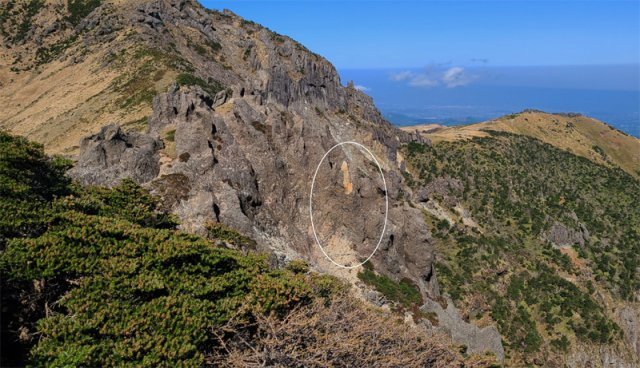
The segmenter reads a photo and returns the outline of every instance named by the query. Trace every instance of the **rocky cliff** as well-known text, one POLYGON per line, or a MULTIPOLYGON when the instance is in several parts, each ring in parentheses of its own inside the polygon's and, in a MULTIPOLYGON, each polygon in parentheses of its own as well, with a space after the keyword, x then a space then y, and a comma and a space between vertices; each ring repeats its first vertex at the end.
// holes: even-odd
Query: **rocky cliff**
MULTIPOLYGON (((228 12, 209 11, 193 0, 71 1, 50 0, 10 2, 0 6, 0 28, 3 39, 0 54, 0 103, 8 109, 0 118, 0 127, 42 142, 49 152, 65 154, 78 160, 70 174, 81 183, 112 186, 129 177, 162 198, 163 206, 179 216, 184 231, 206 234, 220 222, 256 240, 258 250, 272 254, 274 262, 282 264, 299 257, 308 261, 315 270, 336 275, 354 284, 353 291, 377 305, 397 307, 358 277, 364 267, 355 267, 376 250, 366 267, 389 280, 417 290, 424 305, 411 316, 421 325, 443 329, 471 352, 491 351, 501 359, 506 357, 500 334, 488 316, 480 328, 441 295, 435 268, 435 241, 425 220, 434 217, 455 228, 464 227, 479 234, 488 229, 450 193, 462 193, 469 184, 445 174, 419 186, 410 186, 412 171, 405 168, 407 142, 429 148, 430 140, 415 133, 396 129, 383 119, 370 97, 341 80, 331 63, 290 39, 228 12)), ((570 231, 560 221, 542 235, 552 243, 587 242, 589 231, 570 231)), ((637 310, 621 309, 619 319, 630 344, 637 344, 637 310)), ((601 353, 577 352, 570 362, 616 362, 617 354, 607 350, 601 353)))
POLYGON ((131 177, 165 199, 165 203, 179 216, 185 230, 204 233, 207 223, 221 222, 255 238, 263 249, 275 252, 281 259, 306 258, 322 271, 339 274, 354 281, 357 270, 338 269, 323 256, 312 235, 309 212, 311 179, 323 155, 338 142, 357 141, 370 149, 381 164, 388 188, 387 193, 372 158, 356 147, 339 147, 321 165, 313 207, 319 239, 347 264, 356 265, 373 251, 382 230, 385 213, 384 198, 389 197, 388 224, 380 248, 372 260, 376 269, 393 277, 411 279, 425 295, 437 295, 437 284, 426 276, 432 274, 428 231, 423 225, 420 211, 408 205, 404 197, 408 189, 401 183, 397 153, 398 144, 418 138, 397 130, 383 119, 370 98, 351 86, 343 86, 335 69, 329 62, 293 41, 231 14, 207 11, 196 3, 181 1, 148 1, 139 3, 105 4, 93 11, 79 26, 88 28, 89 35, 104 25, 104 9, 119 12, 119 28, 134 30, 140 47, 148 54, 177 53, 184 68, 176 66, 177 81, 153 98, 152 111, 143 133, 112 125, 81 141, 78 163, 71 173, 81 182, 87 184, 113 185, 123 178, 131 177), (342 190, 345 165, 350 173, 352 192, 342 190), (198 52, 196 45, 215 45, 204 55, 198 52))
POLYGON ((221 222, 257 239, 263 250, 275 252, 280 261, 305 257, 320 270, 340 275, 356 283, 357 269, 347 270, 335 266, 323 255, 312 236, 308 204, 313 173, 325 153, 338 142, 357 141, 370 149, 380 163, 387 183, 386 192, 372 157, 354 146, 338 148, 321 164, 313 207, 319 239, 330 255, 346 265, 355 265, 368 257, 377 245, 387 215, 389 221, 372 262, 377 271, 397 279, 406 278, 418 286, 424 296, 439 294, 432 269, 428 230, 422 225, 421 212, 404 201, 408 189, 402 185, 396 151, 400 144, 417 138, 393 128, 383 119, 369 97, 351 86, 343 86, 333 65, 292 40, 226 12, 211 12, 190 1, 136 1, 95 4, 79 17, 56 2, 44 2, 35 13, 19 4, 12 9, 24 22, 38 20, 26 34, 12 33, 5 20, 4 56, 14 58, 13 76, 3 81, 11 91, 20 89, 22 78, 32 78, 36 87, 65 75, 91 72, 84 84, 96 89, 86 101, 76 96, 73 107, 52 105, 51 100, 78 86, 73 84, 38 90, 27 120, 23 112, 3 116, 3 126, 39 139, 53 152, 77 152, 70 139, 90 130, 96 133, 81 141, 77 166, 70 173, 84 184, 112 185, 129 176, 165 199, 165 205, 179 215, 185 230, 204 233, 208 223, 221 222), (349 173, 350 192, 343 191, 345 170, 349 173), (41 45, 33 58, 28 45, 41 45), (129 116, 149 115, 132 124, 129 116), (93 121, 106 121, 114 123, 103 128, 93 121), (382 204, 389 197, 388 215, 382 204), (110 82, 101 85, 94 77, 110 82), (65 117, 76 123, 61 121, 65 117))

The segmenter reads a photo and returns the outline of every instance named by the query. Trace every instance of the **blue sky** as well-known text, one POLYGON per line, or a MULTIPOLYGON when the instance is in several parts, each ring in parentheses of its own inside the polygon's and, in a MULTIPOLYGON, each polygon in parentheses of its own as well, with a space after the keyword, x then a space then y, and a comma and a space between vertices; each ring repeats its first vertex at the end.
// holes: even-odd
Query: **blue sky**
POLYGON ((426 121, 456 124, 485 120, 529 108, 555 112, 578 112, 598 118, 640 138, 640 0, 618 1, 553 1, 549 0, 509 1, 380 1, 247 0, 221 1, 203 0, 205 6, 220 10, 227 8, 239 15, 299 41, 311 50, 325 57, 338 68, 343 84, 352 79, 357 87, 369 94, 388 119, 399 125, 426 121))
POLYGON ((640 1, 383 1, 220 1, 204 0, 203 5, 216 9, 228 8, 239 15, 262 24, 279 33, 290 36, 314 51, 326 57, 340 69, 393 68, 414 68, 437 64, 467 66, 511 66, 633 64, 640 64, 640 1))

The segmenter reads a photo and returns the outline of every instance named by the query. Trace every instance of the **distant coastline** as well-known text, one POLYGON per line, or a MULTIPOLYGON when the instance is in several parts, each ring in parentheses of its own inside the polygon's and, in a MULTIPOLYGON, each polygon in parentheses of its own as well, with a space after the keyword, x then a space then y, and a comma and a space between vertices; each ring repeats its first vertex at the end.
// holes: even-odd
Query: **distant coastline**
MULTIPOLYGON (((427 125, 438 125, 450 127, 475 124, 496 119, 511 113, 517 113, 517 111, 487 115, 452 117, 443 117, 439 118, 435 117, 424 118, 393 112, 385 112, 383 109, 383 116, 396 127, 407 127, 427 125)), ((636 138, 640 139, 640 119, 635 119, 632 117, 627 118, 621 117, 615 118, 615 114, 611 116, 614 120, 606 118, 612 114, 605 114, 605 119, 597 115, 582 114, 600 120, 617 129, 636 138)))

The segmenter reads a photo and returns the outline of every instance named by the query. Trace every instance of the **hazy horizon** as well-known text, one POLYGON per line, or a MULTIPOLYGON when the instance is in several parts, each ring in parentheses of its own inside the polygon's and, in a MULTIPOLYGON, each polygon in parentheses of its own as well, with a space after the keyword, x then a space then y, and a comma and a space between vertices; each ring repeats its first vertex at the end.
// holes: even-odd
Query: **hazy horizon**
POLYGON ((552 112, 576 112, 599 119, 629 134, 640 137, 640 90, 638 82, 640 70, 636 65, 528 67, 500 67, 496 66, 469 68, 450 67, 445 65, 411 69, 344 69, 340 71, 343 84, 352 80, 357 87, 369 94, 388 120, 397 125, 405 125, 425 123, 441 123, 446 125, 467 124, 495 118, 507 114, 518 112, 528 108, 552 112))

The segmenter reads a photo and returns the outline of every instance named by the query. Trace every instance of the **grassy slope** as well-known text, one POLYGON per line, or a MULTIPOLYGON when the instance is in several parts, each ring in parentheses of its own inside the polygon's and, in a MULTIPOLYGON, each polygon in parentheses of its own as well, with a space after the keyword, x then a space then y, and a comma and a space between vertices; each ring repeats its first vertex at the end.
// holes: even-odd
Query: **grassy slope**
POLYGON ((202 39, 193 28, 170 26, 162 42, 147 40, 148 29, 136 23, 123 22, 104 29, 75 27, 88 14, 95 12, 108 23, 115 18, 128 19, 131 12, 141 1, 103 0, 68 0, 61 2, 26 0, 14 0, 0 5, 0 103, 4 108, 0 121, 1 128, 44 144, 47 152, 55 154, 76 154, 81 138, 98 131, 104 125, 115 122, 122 124, 126 129, 143 130, 152 111, 152 100, 155 95, 165 91, 169 85, 176 81, 180 84, 197 84, 213 94, 222 89, 222 85, 215 81, 205 82, 193 75, 195 69, 192 63, 204 60, 211 61, 221 58, 220 46, 202 39), (55 23, 59 29, 51 34, 45 31, 55 23), (23 34, 19 31, 23 28, 28 31, 23 34))
MULTIPOLYGON (((617 165, 636 177, 640 177, 640 139, 628 135, 615 129, 604 123, 595 119, 583 116, 567 116, 537 112, 526 112, 507 116, 491 121, 459 127, 449 127, 425 134, 435 142, 465 139, 477 136, 487 136, 486 130, 494 130, 526 135, 542 141, 605 165, 617 165)), ((405 130, 414 130, 414 127, 406 127, 405 130)))

